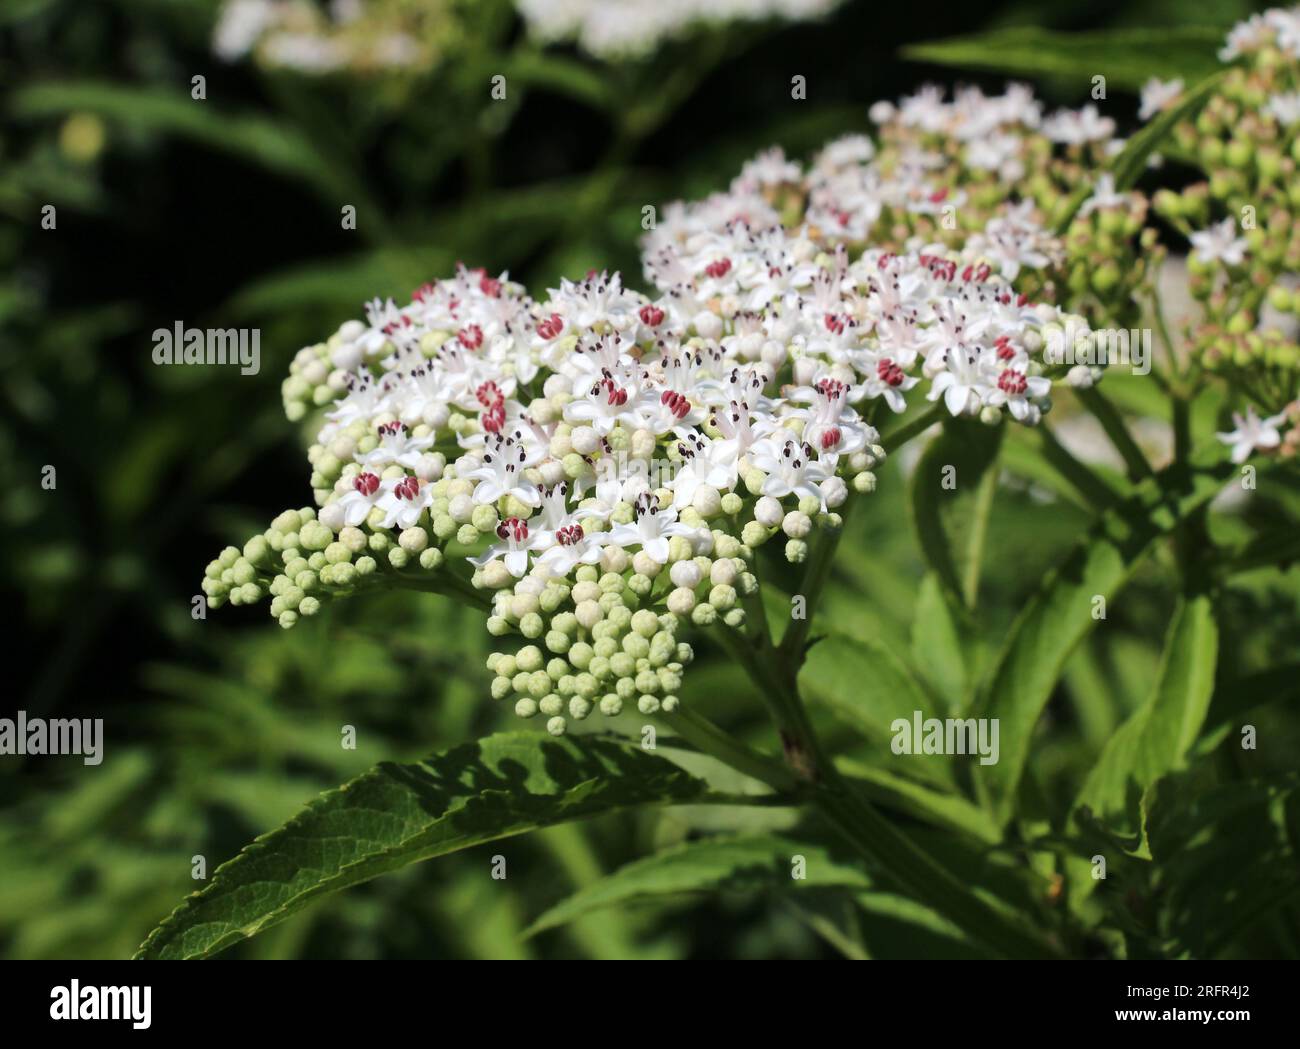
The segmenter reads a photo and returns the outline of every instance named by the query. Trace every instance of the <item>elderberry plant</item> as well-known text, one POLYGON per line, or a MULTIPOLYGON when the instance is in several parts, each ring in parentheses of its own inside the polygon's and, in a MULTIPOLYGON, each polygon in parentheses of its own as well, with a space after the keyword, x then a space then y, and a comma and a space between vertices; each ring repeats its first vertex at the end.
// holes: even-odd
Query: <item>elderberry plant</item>
MULTIPOLYGON (((906 892, 983 954, 1052 957, 1098 940, 1116 956, 1154 949, 1170 931, 1117 917, 1119 902, 1099 889, 1108 855, 1135 892, 1157 892, 1166 873, 1150 862, 1178 850, 1172 781, 1212 724, 1220 628, 1215 609, 1240 564, 1287 563, 1295 536, 1254 533, 1239 547, 1216 536, 1210 505, 1227 483, 1295 485, 1286 471, 1298 448, 1296 163, 1300 160, 1300 10, 1272 11, 1234 29, 1220 56, 1227 67, 1196 85, 1156 81, 1143 92, 1140 129, 1126 142, 1096 105, 1050 113, 1022 86, 1000 95, 933 89, 870 109, 878 132, 831 141, 804 167, 774 147, 746 164, 724 191, 667 206, 642 242, 644 293, 602 270, 533 294, 506 275, 461 265, 400 303, 385 298, 296 356, 281 391, 288 419, 310 426, 310 501, 210 561, 201 586, 210 606, 262 604, 287 629, 343 597, 388 589, 417 589, 480 608, 493 643, 488 696, 546 731, 491 737, 412 767, 379 767, 240 854, 145 942, 145 956, 207 955, 290 914, 311 898, 418 859, 611 808, 654 803, 777 804, 814 811, 882 882, 906 892), (947 698, 947 712, 994 727, 994 749, 942 787, 843 768, 814 729, 799 677, 818 638, 836 630, 818 608, 849 514, 868 519, 885 457, 924 437, 911 500, 936 594, 923 629, 954 638, 944 653, 972 683, 947 698), (1140 560, 1157 550, 1178 599, 1153 697, 1108 740, 1065 815, 1045 824, 1023 775, 1035 728, 1076 644, 1100 623, 1140 560), (1034 458, 1037 472, 1090 516, 1080 548, 1042 583, 984 667, 966 655, 978 618, 979 567, 1003 446, 1034 458), (1098 336, 1139 321, 1157 326, 1163 353, 1149 379, 1175 431, 1169 462, 1152 462, 1098 382, 1114 362, 1094 353, 1098 336), (683 697, 698 647, 723 648, 772 715, 780 754, 744 745, 683 697), (971 890, 880 808, 1025 856, 1018 873, 1038 885, 1028 906, 971 890), (1053 436, 1055 403, 1095 418, 1125 471, 1104 474, 1081 462, 1053 436), (1170 326, 1156 284, 1173 232, 1188 243, 1187 291, 1202 315, 1170 326), (949 488, 958 462, 974 465, 975 507, 957 529, 974 559, 959 574, 936 490, 949 488), (756 790, 737 796, 654 752, 656 725, 680 748, 738 771, 756 790), (1203 170, 1206 180, 1147 196, 1134 185, 1181 163, 1203 170)), ((933 701, 895 654, 872 648, 863 672, 888 674, 933 701)))

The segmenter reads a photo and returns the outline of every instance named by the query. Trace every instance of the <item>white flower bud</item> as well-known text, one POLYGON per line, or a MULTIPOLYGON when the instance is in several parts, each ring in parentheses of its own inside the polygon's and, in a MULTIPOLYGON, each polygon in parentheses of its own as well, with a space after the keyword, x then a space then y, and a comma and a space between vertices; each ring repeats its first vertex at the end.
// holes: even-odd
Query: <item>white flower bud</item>
POLYGON ((654 579, 663 567, 643 551, 639 551, 632 557, 632 565, 634 573, 654 579))
POLYGON ((630 454, 634 459, 647 460, 654 456, 656 445, 656 436, 650 429, 641 428, 633 432, 630 447, 630 454))
POLYGON ((1066 382, 1070 387, 1084 389, 1091 388, 1095 382, 1095 377, 1091 368, 1085 364, 1078 364, 1069 369, 1066 376, 1066 382))
POLYGON ((814 357, 801 357, 793 364, 793 373, 795 384, 799 386, 806 386, 811 385, 818 371, 822 366, 822 362, 814 357))
POLYGON ((498 559, 489 562, 482 567, 482 582, 487 588, 496 590, 508 585, 513 579, 504 563, 498 559))
POLYGON ((710 311, 700 311, 692 320, 692 326, 699 335, 706 339, 717 339, 722 335, 723 325, 721 317, 710 311))
POLYGON ((784 515, 784 511, 780 501, 771 496, 762 496, 755 505, 755 520, 765 527, 775 527, 780 524, 784 515))
POLYGON ((737 574, 735 563, 732 559, 721 558, 713 562, 710 572, 710 582, 715 585, 730 585, 735 581, 737 574))
POLYGON ((786 514, 782 522, 782 528, 786 535, 793 539, 802 539, 810 533, 812 525, 810 517, 801 511, 795 510, 786 514))
POLYGON ((848 490, 845 482, 840 476, 832 476, 820 484, 820 490, 827 506, 833 508, 842 505, 847 498, 848 490))
POLYGON ((666 604, 669 611, 676 615, 686 616, 690 614, 696 605, 696 597, 693 590, 685 587, 678 587, 669 593, 666 604))
POLYGON ((337 534, 344 526, 345 518, 345 510, 338 502, 327 504, 321 508, 318 518, 321 524, 337 534))
POLYGON ((460 494, 452 498, 449 504, 448 513, 457 524, 468 524, 472 516, 475 505, 471 497, 467 494, 460 494))
POLYGON ((551 487, 560 483, 566 476, 563 462, 553 459, 548 459, 537 468, 542 486, 551 487))
POLYGON ((704 517, 713 517, 721 511, 721 493, 715 488, 709 485, 700 485, 694 493, 690 505, 704 517))
POLYGON ((420 457, 414 471, 417 477, 424 481, 435 481, 441 478, 446 464, 445 457, 439 453, 426 453, 420 457))
POLYGON ((600 436, 593 427, 582 425, 575 428, 570 435, 570 442, 571 450, 585 456, 594 454, 600 446, 600 436))
POLYGON ((669 572, 670 579, 676 587, 694 589, 699 583, 702 577, 702 571, 695 560, 684 560, 673 563, 669 572))

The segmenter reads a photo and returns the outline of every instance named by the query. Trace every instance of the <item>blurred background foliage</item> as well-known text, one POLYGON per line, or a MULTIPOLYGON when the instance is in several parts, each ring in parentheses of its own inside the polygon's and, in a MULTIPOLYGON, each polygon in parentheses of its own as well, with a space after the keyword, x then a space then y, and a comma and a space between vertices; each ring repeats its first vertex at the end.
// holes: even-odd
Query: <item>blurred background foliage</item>
MULTIPOLYGON (((724 186, 745 158, 773 142, 802 157, 833 135, 865 129, 869 102, 910 92, 927 79, 998 85, 1002 79, 902 59, 903 45, 1009 25, 1068 30, 1193 23, 1226 28, 1254 7, 1242 0, 883 5, 850 1, 814 23, 702 26, 639 60, 601 62, 570 46, 531 43, 506 0, 455 4, 460 35, 435 66, 419 73, 347 72, 315 77, 215 58, 210 45, 218 5, 208 0, 9 0, 0 11, 0 519, 5 529, 3 588, 20 624, 10 632, 7 714, 104 717, 107 760, 88 770, 76 758, 0 761, 0 953, 12 957, 125 957, 187 890, 196 854, 210 870, 317 794, 385 758, 413 759, 513 721, 486 700, 486 638, 475 612, 409 593, 348 602, 286 634, 249 609, 193 620, 190 606, 205 562, 226 543, 258 530, 304 488, 303 439, 282 418, 278 384, 297 348, 324 337, 372 296, 402 296, 463 260, 541 287, 594 268, 621 268, 635 287, 642 207, 724 186), (261 327, 262 372, 153 366, 150 331, 185 324, 261 327), (790 76, 808 76, 808 100, 791 102, 790 76), (339 747, 341 725, 357 726, 357 750, 339 747), (491 101, 489 79, 506 75, 507 100, 491 101), (42 205, 57 206, 57 229, 41 229, 42 205), (40 488, 42 466, 57 467, 57 490, 40 488), (206 76, 206 100, 190 98, 192 76, 206 76), (356 230, 340 228, 343 205, 357 208, 356 230)), ((709 898, 656 896, 524 938, 535 917, 603 873, 704 830, 792 830, 786 811, 684 809, 565 826, 414 867, 325 901, 230 954, 284 957, 707 957, 962 954, 968 949, 940 928, 928 939, 842 887, 797 907, 744 882, 709 898), (494 852, 510 859, 505 884, 485 877, 494 852)), ((1076 655, 1045 716, 1029 771, 1044 814, 1065 809, 1108 737, 1151 690, 1173 599, 1151 563, 1076 655)), ((966 688, 928 658, 927 637, 941 604, 911 535, 902 455, 844 541, 826 605, 838 629, 887 653, 911 654, 938 693, 966 688)), ((1029 448, 1007 448, 982 579, 983 629, 963 639, 980 667, 1041 576, 1078 538, 1086 517, 1036 469, 1029 448)), ((1223 618, 1222 676, 1280 668, 1222 694, 1220 743, 1243 704, 1297 687, 1297 574, 1240 574, 1223 618)), ((829 648, 811 661, 806 685, 834 746, 869 770, 898 699, 829 648)), ((713 652, 704 652, 682 695, 740 733, 766 740, 761 707, 713 652)), ((1253 719, 1271 746, 1256 752, 1207 745, 1197 767, 1246 762, 1260 778, 1291 771, 1300 742, 1296 708, 1272 704, 1253 719)), ((1296 917, 1222 937, 1180 926, 1174 900, 1168 931, 1185 950, 1296 955, 1296 917)), ((1294 865, 1295 801, 1266 797, 1260 854, 1294 865)), ((1127 410, 1144 415, 1154 394, 1139 378, 1116 377, 1106 391, 1127 410)), ((1052 102, 1085 102, 1087 79, 1049 76, 1036 84, 1052 102)), ((1244 512, 1295 520, 1300 492, 1283 490, 1244 512)), ((1050 908, 1050 870, 1016 890, 1050 908)), ((917 832, 939 855, 955 846, 938 831, 917 832)), ((1115 90, 1117 114, 1132 118, 1131 98, 1115 90)))

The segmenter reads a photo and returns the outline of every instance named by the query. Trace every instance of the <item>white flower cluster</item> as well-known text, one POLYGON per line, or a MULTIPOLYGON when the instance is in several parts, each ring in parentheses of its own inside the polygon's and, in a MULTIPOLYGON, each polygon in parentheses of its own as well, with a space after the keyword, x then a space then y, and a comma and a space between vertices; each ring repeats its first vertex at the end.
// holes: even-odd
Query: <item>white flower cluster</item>
POLYGON ((309 74, 330 74, 344 69, 359 72, 427 69, 455 38, 456 21, 451 0, 426 0, 414 5, 388 0, 333 0, 323 7, 311 0, 225 0, 213 32, 212 49, 217 56, 230 62, 254 52, 264 65, 309 74))
POLYGON ((706 5, 690 0, 516 0, 516 5, 532 36, 546 42, 573 39, 586 52, 600 58, 642 57, 654 51, 665 42, 701 24, 772 19, 807 21, 822 15, 840 4, 840 0, 714 0, 706 5))
POLYGON ((1270 47, 1276 48, 1284 57, 1293 60, 1300 59, 1300 6, 1289 9, 1277 8, 1258 13, 1239 23, 1231 30, 1218 56, 1225 62, 1233 61, 1240 57, 1253 54, 1270 47))
POLYGON ((836 177, 870 153, 861 141, 832 144, 806 176, 775 150, 748 163, 728 191, 697 203, 671 205, 645 245, 644 269, 658 293, 654 298, 625 288, 619 275, 594 271, 535 300, 507 276, 461 267, 453 277, 420 287, 406 304, 377 300, 324 343, 299 351, 282 390, 290 419, 324 408, 324 422, 309 453, 318 510, 288 511, 241 551, 231 548, 210 565, 204 588, 214 603, 271 599, 271 612, 287 627, 331 597, 382 581, 491 594, 488 630, 546 644, 493 654, 494 696, 512 699, 520 715, 545 714, 552 733, 595 709, 614 715, 631 699, 643 713, 670 708, 690 649, 676 638, 680 624, 741 626, 757 587, 749 565, 756 549, 781 534, 787 560, 803 561, 815 530, 835 530, 850 491, 871 492, 884 451, 874 422, 922 397, 954 415, 1035 424, 1050 406, 1051 382, 1041 361, 1042 328, 1065 320, 1057 308, 1028 302, 986 260, 937 247, 901 253, 865 248, 813 221, 817 210, 856 206, 836 196, 836 177), (472 562, 472 576, 454 569, 461 557, 472 562))

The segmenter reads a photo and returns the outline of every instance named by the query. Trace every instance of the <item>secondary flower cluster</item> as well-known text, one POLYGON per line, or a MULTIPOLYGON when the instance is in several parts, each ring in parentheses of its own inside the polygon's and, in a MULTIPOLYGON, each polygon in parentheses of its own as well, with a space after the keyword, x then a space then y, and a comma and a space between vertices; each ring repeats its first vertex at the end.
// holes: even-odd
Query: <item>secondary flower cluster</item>
POLYGON ((1279 430, 1300 415, 1300 354, 1295 317, 1300 314, 1300 181, 1300 7, 1257 14, 1231 31, 1220 57, 1233 64, 1195 119, 1184 120, 1176 129, 1170 157, 1198 168, 1206 177, 1179 192, 1161 190, 1153 201, 1158 212, 1190 238, 1192 250, 1188 261, 1190 290, 1204 311, 1188 335, 1199 364, 1221 376, 1253 403, 1224 437, 1239 462, 1254 451, 1293 456, 1300 450, 1300 433, 1293 428, 1284 437, 1279 430))
POLYGON ((515 0, 532 36, 545 42, 574 39, 584 51, 601 58, 642 57, 700 24, 777 19, 802 22, 822 15, 840 4, 840 0, 714 0, 706 5, 690 0, 515 0))
MULTIPOLYGON (((333 0, 323 5, 311 0, 224 0, 213 34, 212 51, 229 62, 252 54, 262 66, 318 75, 345 71, 362 74, 380 71, 427 71, 452 52, 461 35, 463 14, 455 0, 333 0)), ((601 59, 640 58, 700 25, 771 19, 802 22, 822 15, 839 5, 840 0, 715 0, 706 7, 689 0, 515 0, 529 35, 544 44, 573 40, 587 53, 601 59)))
POLYGON ((418 288, 407 304, 376 300, 326 342, 300 350, 282 389, 291 420, 321 409, 324 420, 309 451, 316 508, 287 511, 242 549, 230 548, 210 564, 203 587, 213 605, 270 599, 271 612, 284 627, 318 611, 322 600, 377 586, 411 586, 489 604, 491 633, 518 636, 523 646, 493 654, 494 694, 525 716, 544 714, 554 734, 598 708, 608 716, 632 701, 642 713, 672 709, 690 647, 678 638, 683 626, 739 628, 758 599, 751 565, 756 549, 779 536, 788 561, 802 562, 817 531, 837 529, 850 492, 870 493, 884 452, 875 423, 924 398, 951 414, 1035 424, 1050 407, 1051 380, 1041 362, 1042 328, 1068 320, 1057 308, 1028 301, 990 263, 943 247, 900 253, 853 245, 799 213, 799 179, 783 160, 769 153, 746 167, 729 193, 669 208, 643 259, 657 296, 626 289, 619 275, 594 271, 535 300, 506 276, 460 267, 453 277, 418 288))
POLYGON ((898 250, 936 242, 988 261, 1030 295, 1048 297, 1083 315, 1115 322, 1152 271, 1154 231, 1142 231, 1148 202, 1139 192, 1118 192, 1105 167, 1125 143, 1115 136, 1115 124, 1093 105, 1047 113, 1028 87, 1012 84, 1002 95, 988 95, 975 88, 959 89, 949 101, 940 87, 928 86, 897 103, 879 102, 869 112, 878 129, 879 149, 863 136, 832 143, 816 161, 808 177, 811 215, 829 233, 898 250))
POLYGON ((309 0, 225 0, 214 31, 212 49, 220 57, 230 62, 252 52, 262 65, 309 74, 327 74, 345 70, 356 73, 401 70, 425 71, 434 65, 454 45, 461 29, 453 0, 424 0, 414 4, 393 0, 333 0, 326 8, 309 0))

